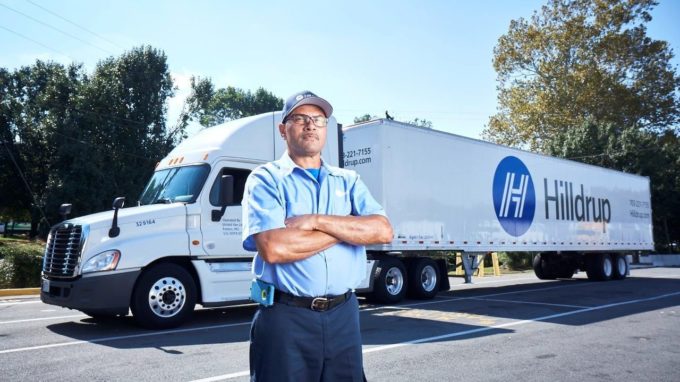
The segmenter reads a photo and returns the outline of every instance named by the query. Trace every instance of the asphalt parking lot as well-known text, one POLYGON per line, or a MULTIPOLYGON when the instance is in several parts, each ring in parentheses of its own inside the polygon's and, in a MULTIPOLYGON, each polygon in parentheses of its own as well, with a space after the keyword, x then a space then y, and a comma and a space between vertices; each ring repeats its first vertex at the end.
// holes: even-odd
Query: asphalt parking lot
MULTIPOLYGON (((365 369, 368 381, 496 381, 501 380, 552 381, 676 381, 680 380, 680 268, 643 268, 632 270, 629 278, 622 281, 590 282, 580 273, 573 280, 541 281, 529 273, 474 279, 475 285, 464 285, 460 278, 452 278, 452 290, 427 301, 407 300, 395 306, 361 305, 361 314, 365 369)), ((219 380, 248 381, 248 332, 254 306, 244 306, 225 309, 199 309, 190 323, 176 330, 150 331, 136 327, 130 317, 103 322, 95 321, 81 313, 41 303, 36 296, 0 298, 0 379, 9 381, 28 380, 52 381, 81 380, 215 381, 219 380)))

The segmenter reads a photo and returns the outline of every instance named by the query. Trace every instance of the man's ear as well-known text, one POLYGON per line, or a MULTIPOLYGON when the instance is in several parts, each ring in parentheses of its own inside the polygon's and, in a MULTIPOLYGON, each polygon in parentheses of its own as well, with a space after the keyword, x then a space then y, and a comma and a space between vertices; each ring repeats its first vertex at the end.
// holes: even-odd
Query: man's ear
POLYGON ((285 141, 286 137, 285 124, 281 123, 280 123, 278 127, 279 127, 279 131, 281 136, 285 141))

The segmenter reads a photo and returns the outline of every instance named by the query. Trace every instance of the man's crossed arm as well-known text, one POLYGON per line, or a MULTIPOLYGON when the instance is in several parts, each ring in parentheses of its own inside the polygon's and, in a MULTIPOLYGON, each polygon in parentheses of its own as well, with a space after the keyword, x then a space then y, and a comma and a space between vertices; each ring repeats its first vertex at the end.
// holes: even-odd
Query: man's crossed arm
POLYGON ((305 259, 338 243, 343 242, 355 245, 362 245, 388 243, 392 240, 393 234, 392 228, 387 218, 381 215, 355 216, 343 216, 308 214, 286 219, 286 228, 270 230, 259 233, 254 236, 258 252, 267 263, 286 263, 305 259))

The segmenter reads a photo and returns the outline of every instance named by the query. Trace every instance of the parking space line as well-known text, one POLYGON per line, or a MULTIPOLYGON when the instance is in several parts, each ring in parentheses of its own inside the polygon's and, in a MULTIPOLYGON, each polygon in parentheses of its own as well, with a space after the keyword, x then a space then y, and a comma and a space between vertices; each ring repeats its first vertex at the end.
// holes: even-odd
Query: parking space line
MULTIPOLYGON (((555 314, 517 321, 457 332, 450 333, 442 335, 429 337, 387 345, 363 349, 362 353, 367 354, 417 344, 464 336, 477 333, 538 322, 568 316, 632 304, 652 301, 669 297, 680 295, 680 291, 656 296, 602 305, 593 307, 589 307, 573 311, 555 314)), ((193 382, 212 382, 221 381, 250 375, 249 370, 239 372, 190 381, 193 382)))
POLYGON ((400 305, 388 305, 362 309, 361 312, 367 312, 385 309, 400 309, 426 305, 437 304, 446 302, 493 297, 503 295, 542 291, 576 287, 588 285, 587 283, 579 284, 561 285, 552 287, 521 290, 509 292, 497 293, 468 297, 437 297, 433 300, 400 305))
POLYGON ((42 303, 42 301, 38 300, 36 301, 16 301, 4 302, 0 302, 0 306, 7 306, 16 305, 31 304, 42 303))
POLYGON ((469 297, 468 300, 472 300, 489 301, 509 303, 523 304, 542 305, 560 307, 571 308, 582 309, 589 308, 586 306, 573 305, 561 304, 550 303, 538 302, 527 301, 513 300, 497 299, 485 298, 481 298, 469 297))
POLYGON ((82 317, 90 317, 84 314, 80 314, 78 315, 58 316, 50 317, 38 318, 30 319, 26 319, 7 321, 0 321, 0 324, 7 324, 20 323, 37 321, 41 321, 59 319, 69 318, 82 317))
POLYGON ((386 350, 405 346, 409 345, 435 341, 457 337, 503 328, 516 326, 531 323, 550 320, 551 319, 574 315, 626 305, 657 300, 680 295, 680 291, 656 296, 608 304, 585 308, 573 311, 554 314, 525 320, 517 321, 468 330, 460 332, 455 332, 437 336, 429 337, 382 346, 374 347, 363 351, 364 354, 386 350))
POLYGON ((97 338, 89 340, 74 341, 44 345, 33 346, 29 347, 0 350, 0 354, 4 354, 27 351, 43 349, 76 345, 90 343, 99 343, 126 339, 155 336, 160 336, 169 334, 182 333, 197 331, 246 325, 250 325, 251 321, 238 323, 217 325, 182 329, 179 329, 129 335, 109 337, 97 338))
POLYGON ((541 281, 535 277, 528 277, 528 278, 506 279, 495 280, 485 281, 475 281, 474 283, 470 284, 464 284, 466 283, 452 285, 451 288, 460 287, 466 287, 483 284, 490 284, 507 282, 512 281, 512 282, 519 281, 526 281, 530 280, 537 281, 541 281))

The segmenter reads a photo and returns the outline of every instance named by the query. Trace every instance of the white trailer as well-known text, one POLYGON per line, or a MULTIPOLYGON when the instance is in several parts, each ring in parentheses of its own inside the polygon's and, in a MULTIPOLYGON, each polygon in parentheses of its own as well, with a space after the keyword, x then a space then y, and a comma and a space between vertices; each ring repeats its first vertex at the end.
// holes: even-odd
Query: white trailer
MULTIPOLYGON (((385 302, 397 302, 408 292, 419 298, 429 298, 448 287, 446 255, 452 251, 464 252, 468 278, 473 267, 471 254, 493 251, 526 251, 535 253, 534 268, 540 278, 571 277, 577 269, 586 270, 591 279, 625 278, 628 267, 623 253, 653 249, 649 179, 540 155, 392 121, 378 120, 341 129, 331 117, 326 148, 322 154, 329 163, 355 169, 387 212, 396 232, 391 244, 370 247, 366 278, 358 291, 385 302)), ((257 166, 280 157, 286 148, 278 135, 279 111, 246 118, 210 128, 183 142, 159 163, 135 207, 123 208, 123 200, 114 201, 114 210, 67 220, 53 227, 47 242, 43 266, 41 299, 46 303, 77 309, 94 317, 133 314, 141 325, 158 329, 179 325, 188 318, 197 303, 208 307, 233 305, 248 301, 253 253, 241 249, 241 199, 246 176, 257 166)))
MULTIPOLYGON (((590 280, 624 279, 629 271, 624 254, 653 249, 649 178, 529 152, 398 122, 381 119, 344 128, 344 166, 358 172, 374 195, 387 211, 395 232, 394 240, 388 245, 372 246, 369 258, 384 263, 378 274, 378 283, 386 283, 392 295, 383 294, 383 300, 396 301, 408 288, 415 296, 430 297, 439 290, 437 275, 446 284, 446 268, 440 256, 448 251, 462 252, 466 261, 474 259, 471 255, 496 251, 535 253, 534 268, 536 275, 541 279, 570 278, 578 269, 587 271, 590 280), (386 253, 398 256, 388 259, 386 253)), ((475 264, 467 263, 466 268, 468 278, 475 264)))

